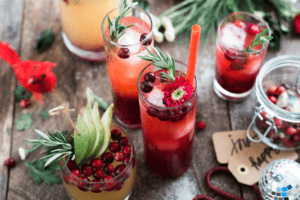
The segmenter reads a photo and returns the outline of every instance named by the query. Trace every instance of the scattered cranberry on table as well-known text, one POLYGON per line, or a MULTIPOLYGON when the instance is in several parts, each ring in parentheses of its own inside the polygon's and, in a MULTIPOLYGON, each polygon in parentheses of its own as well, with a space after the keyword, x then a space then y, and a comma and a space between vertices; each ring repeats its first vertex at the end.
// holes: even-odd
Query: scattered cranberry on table
POLYGON ((4 163, 7 167, 11 168, 15 166, 15 162, 14 158, 8 158, 4 163))
POLYGON ((26 108, 30 106, 31 105, 29 100, 25 99, 22 99, 19 103, 20 107, 22 108, 26 108))
POLYGON ((206 125, 206 123, 202 121, 197 121, 196 124, 196 126, 198 130, 201 130, 205 129, 206 125))

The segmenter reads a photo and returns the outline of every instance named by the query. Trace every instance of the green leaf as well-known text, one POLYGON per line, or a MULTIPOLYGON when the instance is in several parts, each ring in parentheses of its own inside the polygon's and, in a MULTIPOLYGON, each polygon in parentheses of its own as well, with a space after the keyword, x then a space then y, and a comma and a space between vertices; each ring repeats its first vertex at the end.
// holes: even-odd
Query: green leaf
POLYGON ((46 119, 45 120, 49 118, 49 114, 47 110, 44 108, 43 107, 41 114, 41 116, 44 118, 42 119, 46 119))
POLYGON ((55 38, 55 37, 51 29, 49 28, 45 30, 42 34, 37 43, 37 51, 40 53, 46 49, 54 42, 55 38))
POLYGON ((44 182, 48 185, 59 184, 63 181, 56 175, 55 175, 53 170, 47 169, 43 170, 45 161, 35 161, 31 163, 32 162, 25 161, 25 165, 27 166, 30 173, 30 175, 33 179, 34 182, 39 185, 43 182, 44 182))
POLYGON ((20 85, 19 84, 13 92, 15 97, 15 103, 19 102, 23 99, 28 99, 26 100, 30 99, 30 98, 32 94, 30 93, 31 94, 26 94, 26 92, 28 92, 25 88, 20 85))
POLYGON ((34 121, 33 117, 31 113, 26 113, 28 114, 20 114, 20 119, 16 120, 15 121, 16 129, 19 130, 25 130, 29 129, 29 128, 34 122, 34 121))

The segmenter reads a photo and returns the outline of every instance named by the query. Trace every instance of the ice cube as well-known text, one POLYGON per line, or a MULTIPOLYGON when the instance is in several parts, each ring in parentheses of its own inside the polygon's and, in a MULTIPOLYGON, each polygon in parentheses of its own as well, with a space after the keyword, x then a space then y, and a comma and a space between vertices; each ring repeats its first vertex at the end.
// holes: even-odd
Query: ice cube
POLYGON ((244 29, 237 26, 231 23, 226 23, 228 24, 225 24, 222 30, 221 40, 225 43, 226 46, 234 48, 243 49, 245 41, 247 34, 244 30, 244 29))
POLYGON ((141 47, 141 45, 139 45, 140 40, 140 33, 134 30, 129 28, 128 30, 127 28, 125 34, 118 40, 118 44, 124 45, 133 45, 126 47, 129 48, 130 54, 134 54, 138 53, 141 47), (138 45, 134 45, 132 44, 138 44, 138 45))
POLYGON ((163 93, 161 90, 155 87, 154 87, 152 91, 146 96, 148 97, 146 97, 148 101, 157 106, 160 106, 165 107, 163 103, 164 94, 163 93))

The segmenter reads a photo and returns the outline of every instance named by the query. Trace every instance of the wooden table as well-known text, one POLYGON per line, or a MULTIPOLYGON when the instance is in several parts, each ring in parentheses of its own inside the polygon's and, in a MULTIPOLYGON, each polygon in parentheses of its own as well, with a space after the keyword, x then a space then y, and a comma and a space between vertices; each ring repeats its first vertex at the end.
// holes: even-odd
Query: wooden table
MULTIPOLYGON (((69 52, 62 41, 61 30, 59 0, 0 0, 0 39, 9 43, 19 54, 23 60, 38 60, 43 61, 48 60, 58 64, 54 71, 58 79, 55 93, 46 93, 45 106, 47 110, 60 105, 64 102, 68 103, 70 108, 77 108, 77 112, 72 114, 72 119, 76 121, 76 113, 82 113, 86 102, 85 88, 89 87, 98 95, 104 98, 108 103, 112 103, 112 98, 106 66, 106 63, 88 63, 78 58, 69 52), (56 37, 55 43, 48 50, 41 54, 36 52, 37 39, 42 32, 51 27, 56 37)), ((232 103, 224 101, 217 97, 212 89, 213 85, 215 58, 215 46, 214 42, 210 42, 199 52, 196 72, 198 79, 198 99, 197 106, 200 112, 196 119, 205 121, 207 125, 204 131, 196 131, 193 149, 193 159, 192 166, 183 176, 173 179, 161 179, 150 173, 145 165, 142 135, 141 129, 135 130, 127 130, 132 139, 136 149, 138 164, 138 171, 136 184, 129 200, 190 200, 198 194, 205 194, 217 199, 222 199, 207 189, 204 180, 205 173, 211 168, 219 165, 216 159, 211 137, 214 132, 241 129, 246 129, 252 117, 256 99, 254 92, 246 101, 239 103, 232 103)), ((35 199, 42 200, 58 200, 69 199, 62 184, 51 186, 44 184, 38 186, 33 182, 25 165, 20 159, 17 151, 18 147, 26 147, 24 138, 35 138, 33 127, 44 131, 67 130, 71 128, 67 121, 58 116, 45 120, 40 116, 43 106, 37 103, 26 109, 22 109, 14 100, 13 92, 17 84, 15 77, 10 67, 4 62, 0 61, 0 163, 0 200, 31 200, 35 199), (14 121, 23 113, 33 113, 35 122, 27 131, 16 131, 14 121), (8 169, 2 164, 9 157, 15 157, 17 164, 15 168, 8 169)), ((216 175, 213 179, 213 184, 220 188, 247 199, 258 199, 251 187, 238 184, 231 175, 216 175)), ((165 42, 157 45, 164 52, 168 52, 175 58, 187 63, 189 45, 187 36, 172 43, 165 42)), ((300 39, 292 36, 286 36, 282 41, 281 50, 277 52, 268 52, 265 61, 277 56, 287 54, 300 55, 300 39)), ((159 14, 179 2, 171 1, 150 0, 153 14, 159 14)), ((30 154, 26 160, 33 161, 41 158, 42 150, 35 153, 30 154)))

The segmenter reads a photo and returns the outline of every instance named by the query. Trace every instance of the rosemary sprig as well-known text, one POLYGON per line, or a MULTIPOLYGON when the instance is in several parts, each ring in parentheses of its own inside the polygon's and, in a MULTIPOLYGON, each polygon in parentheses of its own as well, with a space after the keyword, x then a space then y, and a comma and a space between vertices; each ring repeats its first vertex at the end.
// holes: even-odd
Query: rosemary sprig
POLYGON ((251 43, 251 46, 247 46, 245 50, 241 51, 244 52, 254 52, 254 47, 260 45, 258 44, 262 44, 262 48, 271 41, 273 37, 271 36, 266 36, 267 32, 268 34, 268 29, 265 29, 262 33, 258 34, 255 38, 251 43))
POLYGON ((156 47, 152 47, 153 49, 156 53, 156 55, 151 52, 147 47, 145 47, 148 53, 148 55, 143 55, 139 56, 141 59, 149 61, 154 65, 160 68, 164 69, 168 71, 168 73, 164 72, 161 72, 161 77, 163 77, 173 81, 175 81, 175 63, 173 58, 167 53, 167 57, 166 58, 160 50, 160 49, 156 47))
POLYGON ((135 25, 132 24, 126 27, 123 23, 120 23, 121 18, 127 15, 131 10, 134 6, 138 4, 137 2, 129 4, 127 4, 127 0, 122 0, 124 1, 120 1, 119 15, 116 18, 115 16, 112 22, 108 16, 108 19, 109 32, 111 40, 115 41, 119 39, 125 32, 125 30, 135 25))

